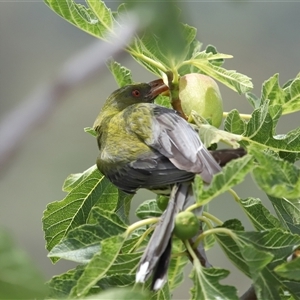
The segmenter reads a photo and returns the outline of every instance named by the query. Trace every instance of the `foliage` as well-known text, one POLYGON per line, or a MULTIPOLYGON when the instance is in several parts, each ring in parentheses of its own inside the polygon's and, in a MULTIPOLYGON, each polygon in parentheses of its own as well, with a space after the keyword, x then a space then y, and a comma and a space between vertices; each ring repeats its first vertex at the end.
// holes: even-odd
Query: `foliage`
POLYGON ((0 231, 0 299, 33 299, 42 298, 47 295, 47 290, 44 284, 42 276, 34 266, 31 260, 27 257, 25 253, 18 249, 6 231, 2 229, 0 231))
MULTIPOLYGON (((300 126, 285 134, 276 135, 276 126, 281 116, 300 111, 300 75, 280 87, 277 73, 263 83, 260 98, 251 93, 252 85, 250 78, 233 70, 227 70, 221 66, 231 55, 219 53, 212 45, 201 51, 201 44, 196 38, 196 29, 178 21, 178 12, 171 3, 167 3, 170 14, 167 20, 161 20, 159 13, 156 20, 157 26, 165 24, 166 28, 153 26, 154 35, 146 26, 151 20, 145 20, 144 29, 124 49, 139 63, 158 77, 166 78, 171 72, 175 86, 180 76, 193 72, 207 74, 231 89, 246 96, 253 108, 252 115, 242 116, 236 109, 226 114, 223 132, 202 121, 200 115, 191 114, 206 145, 222 141, 235 148, 241 145, 247 149, 248 154, 227 164, 221 173, 217 174, 207 188, 197 179, 194 185, 197 202, 186 209, 190 212, 209 202, 222 193, 230 192, 253 224, 253 231, 245 231, 239 220, 229 220, 222 222, 207 212, 203 212, 204 231, 197 237, 197 242, 205 241, 207 249, 218 243, 232 263, 251 280, 258 299, 300 299, 300 283, 299 258, 286 261, 300 247, 300 195, 299 170, 294 164, 300 153, 300 126), (244 180, 249 172, 257 184, 268 196, 277 214, 273 216, 258 198, 241 199, 231 188, 244 180), (171 32, 168 26, 174 26, 171 32)), ((118 299, 170 299, 173 290, 183 282, 183 270, 190 259, 194 267, 190 276, 192 280, 191 299, 238 299, 236 287, 224 285, 220 281, 228 276, 229 271, 215 267, 203 267, 190 243, 175 238, 173 244, 173 255, 169 270, 169 280, 162 290, 155 293, 141 292, 135 281, 136 267, 152 232, 152 225, 162 213, 155 200, 147 200, 140 205, 135 214, 142 220, 133 224, 128 223, 131 197, 120 192, 93 166, 82 173, 70 175, 66 180, 63 187, 67 194, 63 200, 50 203, 44 213, 43 221, 46 243, 50 258, 54 263, 61 258, 78 262, 78 266, 74 269, 52 278, 48 284, 51 298, 75 298, 90 297, 94 299, 107 299, 116 298, 114 293, 104 290, 120 287, 118 299)), ((147 7, 121 4, 117 12, 113 12, 101 1, 87 0, 87 7, 72 0, 45 0, 47 5, 66 20, 95 37, 111 42, 118 38, 119 30, 134 13, 147 7)), ((132 82, 131 72, 110 58, 108 66, 120 87, 132 82)), ((169 105, 169 99, 161 95, 156 101, 163 105, 169 105)), ((86 128, 87 133, 95 134, 91 128, 86 128)), ((151 283, 145 282, 146 291, 151 283)))

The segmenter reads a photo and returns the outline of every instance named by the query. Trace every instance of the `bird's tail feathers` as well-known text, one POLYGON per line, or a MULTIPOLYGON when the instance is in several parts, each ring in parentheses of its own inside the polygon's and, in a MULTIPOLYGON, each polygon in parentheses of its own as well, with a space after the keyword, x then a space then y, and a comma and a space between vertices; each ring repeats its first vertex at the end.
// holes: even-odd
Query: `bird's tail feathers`
POLYGON ((159 222, 156 227, 140 261, 139 264, 136 275, 136 282, 145 282, 154 272, 152 288, 156 290, 162 287, 166 280, 168 267, 171 255, 171 238, 174 227, 175 217, 184 207, 186 199, 189 199, 189 195, 192 191, 190 182, 185 182, 176 184, 173 187, 168 205, 161 217, 159 222))

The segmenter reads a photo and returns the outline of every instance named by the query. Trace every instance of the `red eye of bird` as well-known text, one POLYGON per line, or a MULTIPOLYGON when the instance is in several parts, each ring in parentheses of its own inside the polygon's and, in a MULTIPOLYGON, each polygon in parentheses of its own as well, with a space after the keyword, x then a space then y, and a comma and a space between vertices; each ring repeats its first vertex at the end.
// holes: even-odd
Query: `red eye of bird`
POLYGON ((135 97, 139 97, 141 94, 139 90, 137 89, 132 91, 132 95, 135 97))

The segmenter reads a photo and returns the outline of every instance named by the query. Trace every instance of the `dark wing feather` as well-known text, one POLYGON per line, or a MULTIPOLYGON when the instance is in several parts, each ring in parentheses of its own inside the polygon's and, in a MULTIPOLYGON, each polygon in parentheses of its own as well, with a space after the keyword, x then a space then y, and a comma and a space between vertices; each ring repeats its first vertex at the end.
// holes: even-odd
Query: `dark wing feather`
POLYGON ((219 172, 221 168, 202 143, 196 131, 182 118, 174 111, 160 106, 154 105, 153 110, 154 114, 153 121, 154 126, 153 130, 155 133, 154 137, 151 143, 148 143, 149 146, 157 150, 165 156, 179 169, 200 175, 205 182, 209 183, 211 180, 213 175, 219 172))
POLYGON ((132 119, 127 118, 129 130, 138 137, 144 143, 149 146, 148 152, 143 153, 143 155, 107 175, 112 182, 125 192, 133 193, 140 188, 145 188, 153 190, 159 190, 163 187, 169 186, 176 183, 185 182, 193 180, 195 174, 199 174, 205 182, 209 183, 214 175, 222 169, 204 146, 199 137, 197 132, 182 118, 173 110, 153 104, 147 103, 143 103, 130 108, 123 113, 137 116, 143 116, 140 118, 136 117, 132 119))
POLYGON ((168 186, 175 184, 173 183, 185 182, 193 180, 194 174, 179 169, 166 157, 156 151, 149 151, 145 156, 125 165, 120 169, 112 173, 108 174, 109 179, 122 190, 128 193, 134 193, 139 188, 146 188, 154 191, 159 190, 161 194, 165 188, 166 190, 165 194, 169 194, 168 186))

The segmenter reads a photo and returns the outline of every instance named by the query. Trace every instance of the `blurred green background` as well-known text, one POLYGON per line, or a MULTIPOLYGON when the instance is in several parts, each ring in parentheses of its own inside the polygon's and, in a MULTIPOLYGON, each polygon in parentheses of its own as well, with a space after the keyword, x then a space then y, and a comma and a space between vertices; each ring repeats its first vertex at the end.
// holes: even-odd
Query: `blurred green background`
MULTIPOLYGON (((43 271, 46 279, 73 266, 71 263, 60 262, 56 265, 52 265, 44 248, 44 243, 41 220, 43 211, 48 203, 62 199, 65 194, 60 190, 64 180, 70 173, 81 172, 94 164, 97 154, 96 141, 88 134, 84 133, 83 128, 92 125, 105 99, 117 86, 109 70, 104 70, 85 85, 75 90, 65 99, 47 122, 34 130, 26 139, 6 170, 0 173, 0 225, 10 230, 20 247, 26 250, 37 266, 43 271)), ((234 58, 226 62, 224 68, 234 69, 253 78, 255 94, 260 95, 262 81, 279 72, 281 85, 300 71, 300 33, 299 2, 217 1, 194 1, 181 3, 185 18, 189 24, 198 28, 198 38, 204 45, 213 44, 222 53, 232 54, 234 58)), ((96 39, 71 25, 56 15, 41 1, 9 1, 0 3, 0 118, 15 107, 38 86, 54 78, 61 65, 70 57, 83 49, 96 39)), ((241 218, 246 228, 251 228, 240 209, 229 195, 224 195, 211 203, 210 211, 221 219, 241 218)), ((233 272, 224 283, 238 285, 240 293, 248 287, 247 279, 230 264, 217 248, 208 252, 210 260, 213 265, 229 269, 233 272)), ((220 85, 226 111, 236 108, 243 113, 251 113, 251 108, 245 98, 220 85)), ((142 68, 130 56, 124 56, 120 62, 132 70, 134 79, 138 81, 150 81, 155 77, 142 68)), ((267 203, 266 198, 260 191, 249 176, 248 180, 235 189, 241 197, 261 197, 267 203)), ((283 117, 278 126, 278 133, 284 133, 293 128, 299 126, 299 115, 283 117)), ((188 299, 188 291, 182 288, 175 294, 174 299, 188 299)), ((135 207, 141 200, 150 196, 149 192, 141 191, 134 200, 135 207)), ((114 1, 105 1, 109 7, 115 8, 118 3, 114 1)))

